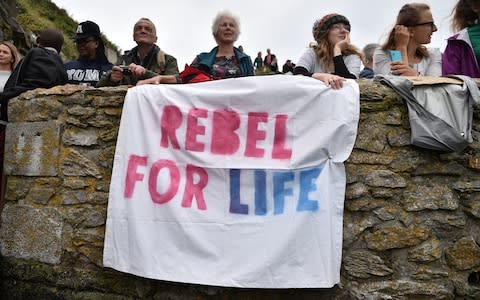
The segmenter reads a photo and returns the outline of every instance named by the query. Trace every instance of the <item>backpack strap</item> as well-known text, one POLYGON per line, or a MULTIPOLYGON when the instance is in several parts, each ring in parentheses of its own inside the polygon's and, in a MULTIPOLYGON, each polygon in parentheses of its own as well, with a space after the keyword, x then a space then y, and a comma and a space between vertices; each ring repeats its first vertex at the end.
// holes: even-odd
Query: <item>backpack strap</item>
POLYGON ((159 51, 157 53, 157 62, 160 69, 160 74, 163 74, 165 70, 165 54, 160 48, 159 51))

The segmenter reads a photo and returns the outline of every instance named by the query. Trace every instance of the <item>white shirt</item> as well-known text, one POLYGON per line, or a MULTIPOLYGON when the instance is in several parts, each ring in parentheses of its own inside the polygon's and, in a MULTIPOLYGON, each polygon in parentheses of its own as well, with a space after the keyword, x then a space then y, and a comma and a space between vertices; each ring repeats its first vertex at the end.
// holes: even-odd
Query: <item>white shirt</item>
POLYGON ((11 71, 8 71, 0 70, 0 92, 3 92, 4 87, 11 73, 11 71))
MULTIPOLYGON (((333 69, 331 70, 324 66, 320 65, 315 52, 313 48, 308 48, 302 55, 299 60, 296 66, 304 67, 308 72, 315 73, 333 73, 334 71, 333 69)), ((359 56, 355 54, 352 54, 347 56, 343 56, 343 59, 346 66, 350 73, 354 74, 358 78, 360 72, 361 64, 361 60, 359 56)))
MULTIPOLYGON (((437 48, 427 48, 430 57, 423 58, 419 63, 415 64, 410 64, 410 66, 424 76, 442 76, 441 59, 441 51, 437 48)), ((391 62, 388 51, 386 51, 380 48, 377 48, 374 53, 373 58, 374 63, 373 68, 375 74, 391 75, 391 62)))

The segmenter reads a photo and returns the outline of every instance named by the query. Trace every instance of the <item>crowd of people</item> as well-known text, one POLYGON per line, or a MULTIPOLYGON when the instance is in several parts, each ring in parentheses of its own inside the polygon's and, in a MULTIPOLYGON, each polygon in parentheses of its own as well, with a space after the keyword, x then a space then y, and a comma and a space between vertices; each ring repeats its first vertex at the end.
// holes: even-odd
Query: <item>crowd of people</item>
MULTIPOLYGON (((105 55, 105 46, 99 26, 90 20, 80 23, 73 38, 78 52, 78 59, 62 63, 63 69, 59 70, 59 55, 63 42, 60 31, 48 29, 38 37, 57 34, 55 45, 48 44, 40 47, 44 53, 51 55, 46 66, 20 63, 20 56, 14 45, 8 42, 0 42, 0 99, 3 103, 27 89, 67 83, 97 86, 135 85, 140 84, 187 83, 246 76, 270 74, 290 74, 308 76, 321 81, 334 89, 341 88, 346 78, 372 78, 377 74, 390 74, 404 76, 436 76, 456 74, 480 77, 478 62, 480 55, 480 25, 478 21, 480 10, 480 0, 459 0, 452 12, 452 29, 457 33, 450 38, 443 54, 436 48, 427 48, 432 36, 437 29, 429 5, 421 3, 409 3, 401 7, 394 26, 383 44, 368 44, 361 51, 350 42, 351 24, 347 17, 336 13, 327 14, 314 22, 312 33, 314 41, 295 64, 288 58, 280 70, 277 56, 268 48, 264 57, 260 50, 253 60, 244 51, 242 46, 234 47, 240 33, 239 19, 228 11, 217 14, 212 25, 212 34, 217 45, 209 51, 200 53, 180 72, 175 57, 162 51, 157 44, 157 35, 154 23, 149 18, 142 18, 133 25, 133 36, 136 46, 122 55, 119 61, 112 64, 105 55)), ((35 59, 35 55, 29 52, 22 61, 35 59)), ((6 121, 6 111, 0 116, 6 121)), ((36 55, 41 50, 35 49, 36 55)))
MULTIPOLYGON (((228 11, 220 12, 213 21, 212 34, 216 44, 211 50, 197 54, 190 65, 180 72, 175 57, 162 51, 157 44, 157 35, 154 23, 149 18, 142 18, 133 25, 133 36, 136 46, 127 52, 114 64, 108 60, 100 29, 96 23, 89 21, 80 23, 73 38, 78 52, 78 59, 64 63, 60 55, 64 40, 64 34, 56 29, 46 29, 37 36, 38 47, 33 48, 22 58, 14 45, 6 41, 0 43, 0 174, 2 174, 5 125, 8 120, 7 105, 10 99, 30 89, 51 87, 68 83, 89 85, 98 87, 105 86, 155 84, 180 84, 265 74, 291 74, 311 77, 334 89, 341 89, 346 79, 371 78, 378 74, 388 74, 402 76, 437 76, 457 74, 478 78, 480 74, 480 0, 458 0, 452 12, 452 30, 457 33, 448 39, 445 51, 441 53, 438 49, 426 47, 437 30, 429 5, 421 3, 409 3, 401 7, 394 26, 383 44, 368 44, 361 51, 351 43, 350 34, 352 26, 347 17, 336 13, 327 14, 314 22, 312 32, 314 41, 294 65, 291 59, 286 60, 280 73, 277 56, 268 48, 265 57, 259 51, 254 60, 244 52, 243 47, 234 47, 240 33, 239 19, 228 11)), ((3 195, 4 180, 0 184, 0 195, 3 195)))
POLYGON ((9 99, 29 89, 40 87, 49 87, 66 83, 96 86, 138 85, 142 84, 187 83, 246 76, 281 73, 308 76, 321 81, 334 89, 341 89, 346 78, 372 78, 377 74, 390 74, 402 76, 437 76, 455 74, 480 77, 479 59, 480 55, 480 0, 458 0, 452 12, 452 29, 457 33, 449 38, 443 55, 438 48, 426 48, 437 29, 430 7, 422 3, 409 3, 401 7, 394 26, 383 44, 368 44, 361 51, 350 42, 350 34, 352 25, 346 16, 334 13, 326 15, 315 21, 312 30, 314 40, 295 64, 288 58, 280 71, 277 56, 268 48, 264 57, 261 50, 253 60, 244 51, 242 46, 234 47, 240 33, 239 19, 228 11, 220 12, 213 21, 212 34, 217 46, 209 51, 200 53, 180 72, 175 57, 162 51, 158 45, 155 25, 149 18, 142 18, 133 25, 133 36, 136 46, 122 55, 119 61, 112 65, 105 53, 105 46, 99 26, 90 20, 79 24, 73 37, 78 53, 78 59, 63 63, 59 56, 63 43, 63 34, 55 29, 47 29, 38 36, 39 47, 32 49, 22 60, 13 43, 0 42, 0 83, 1 119, 7 122, 6 105, 9 99))

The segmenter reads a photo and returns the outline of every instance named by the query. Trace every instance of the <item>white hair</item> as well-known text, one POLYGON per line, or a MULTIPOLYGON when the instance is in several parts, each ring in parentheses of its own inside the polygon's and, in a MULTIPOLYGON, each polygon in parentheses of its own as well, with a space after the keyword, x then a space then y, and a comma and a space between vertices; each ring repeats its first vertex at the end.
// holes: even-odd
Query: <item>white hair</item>
POLYGON ((240 35, 240 22, 238 17, 234 15, 230 12, 225 10, 226 11, 220 11, 216 16, 214 19, 212 26, 212 33, 216 41, 217 39, 217 35, 220 25, 221 20, 225 17, 230 18, 232 19, 235 25, 236 31, 236 35, 234 39, 235 41, 237 40, 239 35, 240 35))

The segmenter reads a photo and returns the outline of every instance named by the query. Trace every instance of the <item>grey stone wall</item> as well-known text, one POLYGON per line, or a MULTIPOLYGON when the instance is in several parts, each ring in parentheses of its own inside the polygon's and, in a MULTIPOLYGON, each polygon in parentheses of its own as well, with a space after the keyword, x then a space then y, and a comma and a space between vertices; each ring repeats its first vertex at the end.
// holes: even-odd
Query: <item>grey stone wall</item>
POLYGON ((5 168, 8 174, 7 201, 2 213, 0 232, 0 298, 5 299, 311 299, 480 299, 480 171, 479 114, 475 110, 474 143, 462 153, 439 153, 411 146, 408 119, 403 101, 390 89, 368 81, 361 81, 361 117, 354 151, 346 163, 347 181, 344 218, 343 259, 340 284, 331 289, 258 290, 211 287, 149 280, 102 267, 103 242, 110 175, 125 87, 97 89, 77 86, 66 86, 28 92, 11 102, 9 109, 11 121, 7 129, 6 159, 5 168))

